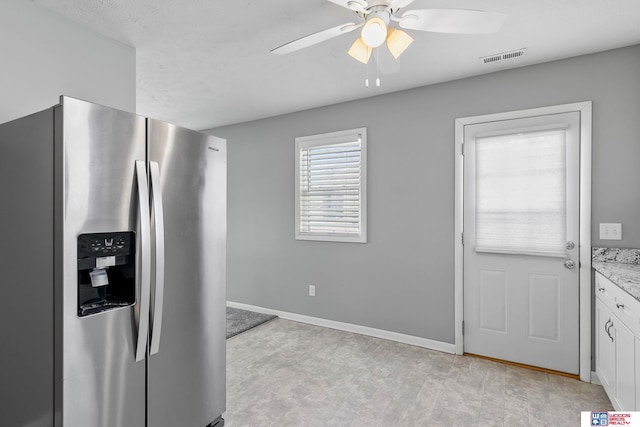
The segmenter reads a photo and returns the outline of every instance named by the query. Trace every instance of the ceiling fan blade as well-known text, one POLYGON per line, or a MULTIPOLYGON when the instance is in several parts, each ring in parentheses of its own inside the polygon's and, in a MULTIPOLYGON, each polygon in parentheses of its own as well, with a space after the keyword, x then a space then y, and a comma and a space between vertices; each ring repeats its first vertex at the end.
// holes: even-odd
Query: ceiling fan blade
POLYGON ((455 9, 424 9, 420 10, 411 10, 404 13, 399 20, 399 24, 401 28, 423 31, 446 33, 467 34, 484 34, 495 33, 502 27, 507 15, 502 13, 475 10, 455 9))
POLYGON ((271 53, 281 55, 290 53, 322 42, 354 30, 363 25, 361 24, 347 23, 300 38, 285 44, 271 50, 271 53))
POLYGON ((342 7, 356 11, 365 11, 368 6, 367 0, 328 0, 328 1, 342 7))
POLYGON ((391 0, 389 4, 389 8, 394 11, 398 9, 403 8, 411 4, 415 0, 391 0))

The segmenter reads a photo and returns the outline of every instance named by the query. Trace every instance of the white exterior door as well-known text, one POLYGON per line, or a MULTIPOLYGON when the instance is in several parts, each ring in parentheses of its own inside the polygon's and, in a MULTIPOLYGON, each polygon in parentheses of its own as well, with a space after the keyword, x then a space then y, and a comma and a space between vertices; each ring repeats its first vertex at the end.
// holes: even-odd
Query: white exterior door
POLYGON ((580 369, 579 290, 579 260, 580 112, 569 112, 464 126, 463 228, 464 232, 463 266, 464 318, 464 352, 471 353, 578 375, 580 369))

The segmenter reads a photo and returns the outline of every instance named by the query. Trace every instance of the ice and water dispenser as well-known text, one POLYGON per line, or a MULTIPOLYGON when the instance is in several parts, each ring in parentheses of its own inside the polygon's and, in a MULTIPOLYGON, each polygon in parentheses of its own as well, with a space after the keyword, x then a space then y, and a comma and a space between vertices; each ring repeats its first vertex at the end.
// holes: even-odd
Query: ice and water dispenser
POLYGON ((105 233, 83 234, 78 236, 77 244, 78 264, 78 315, 81 317, 135 304, 135 281, 136 277, 135 264, 135 232, 117 232, 115 233, 105 233))

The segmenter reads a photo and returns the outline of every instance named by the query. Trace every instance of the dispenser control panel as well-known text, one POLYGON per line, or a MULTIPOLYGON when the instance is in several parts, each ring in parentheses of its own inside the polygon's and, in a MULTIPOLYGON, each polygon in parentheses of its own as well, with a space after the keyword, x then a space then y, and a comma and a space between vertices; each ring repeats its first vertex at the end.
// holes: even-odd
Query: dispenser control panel
POLYGON ((131 232, 124 233, 106 233, 84 234, 79 236, 78 241, 78 258, 87 257, 93 257, 131 254, 132 240, 131 232))
POLYGON ((119 232, 117 233, 103 233, 83 234, 78 237, 78 265, 80 269, 84 269, 114 265, 118 265, 129 262, 135 253, 135 234, 132 232, 119 232))

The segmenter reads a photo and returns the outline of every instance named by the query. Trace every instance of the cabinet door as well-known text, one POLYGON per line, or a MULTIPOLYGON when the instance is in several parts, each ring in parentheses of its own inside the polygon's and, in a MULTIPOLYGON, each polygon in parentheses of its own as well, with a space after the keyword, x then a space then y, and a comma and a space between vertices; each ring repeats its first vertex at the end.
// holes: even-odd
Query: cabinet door
POLYGON ((615 398, 620 410, 631 411, 635 411, 635 337, 627 327, 616 317, 612 317, 614 324, 612 329, 614 337, 615 351, 615 398))
POLYGON ((640 338, 636 337, 635 340, 635 409, 636 411, 640 410, 640 338))
POLYGON ((612 321, 612 316, 609 310, 603 302, 598 298, 596 302, 596 372, 600 381, 610 397, 614 396, 615 360, 615 347, 612 334, 609 328, 612 321))

